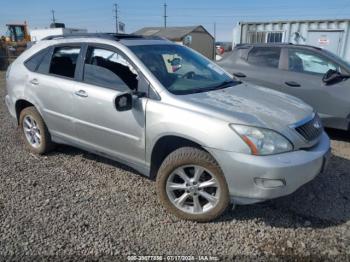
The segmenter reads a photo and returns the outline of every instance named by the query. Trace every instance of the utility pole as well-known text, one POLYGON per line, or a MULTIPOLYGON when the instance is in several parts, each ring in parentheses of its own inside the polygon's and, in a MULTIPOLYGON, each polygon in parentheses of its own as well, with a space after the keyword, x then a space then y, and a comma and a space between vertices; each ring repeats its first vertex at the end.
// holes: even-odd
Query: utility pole
POLYGON ((214 46, 213 54, 213 58, 215 62, 216 59, 216 43, 215 45, 216 41, 216 22, 214 22, 214 45, 213 48, 214 46))
POLYGON ((52 16, 52 22, 55 23, 56 23, 55 15, 55 11, 53 9, 51 10, 52 16))
POLYGON ((167 5, 168 4, 164 3, 164 28, 168 27, 167 26, 167 16, 168 18, 167 13, 167 5))
POLYGON ((118 4, 114 4, 115 17, 114 15, 115 19, 116 32, 118 35, 119 30, 118 21, 118 4))
POLYGON ((216 42, 216 22, 214 22, 214 39, 216 42))

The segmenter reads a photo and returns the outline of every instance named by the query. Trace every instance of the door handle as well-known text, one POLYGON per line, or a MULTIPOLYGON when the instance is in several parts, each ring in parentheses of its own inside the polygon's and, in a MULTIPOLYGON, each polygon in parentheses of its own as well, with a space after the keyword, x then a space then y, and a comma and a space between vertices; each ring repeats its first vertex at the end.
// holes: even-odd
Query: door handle
POLYGON ((294 81, 289 81, 284 83, 287 85, 293 87, 298 87, 302 86, 298 83, 294 81))
POLYGON ((78 90, 80 91, 76 91, 75 94, 76 96, 83 97, 88 97, 88 95, 86 91, 84 90, 78 90))
POLYGON ((33 85, 39 85, 39 81, 35 78, 31 80, 30 79, 30 83, 33 85))
POLYGON ((243 73, 239 72, 234 72, 233 75, 237 77, 243 78, 247 76, 243 73))

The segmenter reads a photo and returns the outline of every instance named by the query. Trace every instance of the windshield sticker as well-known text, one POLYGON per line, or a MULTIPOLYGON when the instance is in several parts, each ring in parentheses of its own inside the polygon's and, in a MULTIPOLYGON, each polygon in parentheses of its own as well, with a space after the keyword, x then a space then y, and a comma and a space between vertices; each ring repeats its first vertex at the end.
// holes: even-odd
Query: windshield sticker
POLYGON ((221 75, 225 74, 224 73, 224 72, 221 68, 217 66, 212 64, 208 64, 208 66, 207 67, 213 70, 221 75))

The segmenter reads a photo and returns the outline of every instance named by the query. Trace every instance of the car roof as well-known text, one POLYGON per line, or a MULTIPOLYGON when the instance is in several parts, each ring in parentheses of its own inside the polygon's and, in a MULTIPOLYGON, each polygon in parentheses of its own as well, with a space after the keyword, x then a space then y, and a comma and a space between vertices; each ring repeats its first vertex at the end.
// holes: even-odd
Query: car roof
POLYGON ((310 48, 319 50, 323 50, 321 48, 309 45, 296 44, 290 43, 256 43, 252 44, 239 44, 235 46, 235 48, 240 49, 242 49, 254 47, 285 47, 292 48, 296 47, 301 48, 306 48, 310 49, 310 48))
POLYGON ((156 36, 151 36, 147 37, 139 35, 129 34, 102 33, 83 33, 81 34, 58 35, 54 35, 43 38, 42 41, 48 41, 55 40, 59 42, 66 42, 64 41, 70 42, 76 40, 78 41, 83 39, 85 41, 88 39, 96 39, 103 40, 116 41, 128 46, 135 45, 144 45, 149 44, 147 45, 158 44, 166 44, 173 43, 168 40, 164 38, 156 36))

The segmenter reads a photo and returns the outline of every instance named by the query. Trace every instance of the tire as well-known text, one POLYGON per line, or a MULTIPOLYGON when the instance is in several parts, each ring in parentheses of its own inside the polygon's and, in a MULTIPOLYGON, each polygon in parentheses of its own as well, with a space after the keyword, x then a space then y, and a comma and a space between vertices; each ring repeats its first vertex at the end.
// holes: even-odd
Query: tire
POLYGON ((27 107, 20 112, 20 126, 26 146, 28 147, 30 151, 36 154, 44 154, 50 152, 54 148, 54 144, 51 139, 51 136, 44 121, 39 113, 35 107, 27 107), (28 121, 31 118, 32 129, 29 128, 28 121), (34 135, 34 133, 39 134, 40 138, 34 135), (30 142, 30 137, 35 137, 33 141, 33 138, 30 142), (33 143, 35 139, 39 143, 33 143), (29 130, 29 129, 32 131, 28 132, 24 130, 29 130))
POLYGON ((207 222, 218 218, 226 209, 230 202, 228 187, 225 178, 221 169, 213 157, 208 153, 200 149, 189 147, 184 147, 176 150, 167 156, 161 165, 157 174, 156 183, 157 194, 162 205, 171 213, 182 219, 203 222, 207 222), (209 180, 215 182, 215 187, 208 187, 202 188, 204 181, 208 185, 209 180), (177 203, 185 198, 183 205, 177 203), (196 173, 198 169, 199 179, 196 180, 196 173), (213 204, 206 199, 213 199, 213 204), (195 204, 195 202, 200 204, 201 208, 195 204), (208 198, 208 190, 211 197, 208 198), (186 178, 189 178, 193 181, 191 182, 186 178), (186 173, 184 177, 182 171, 186 173), (196 186, 194 181, 198 181, 196 186), (177 189, 180 185, 181 189, 177 189), (196 197, 199 200, 195 201, 196 197))

